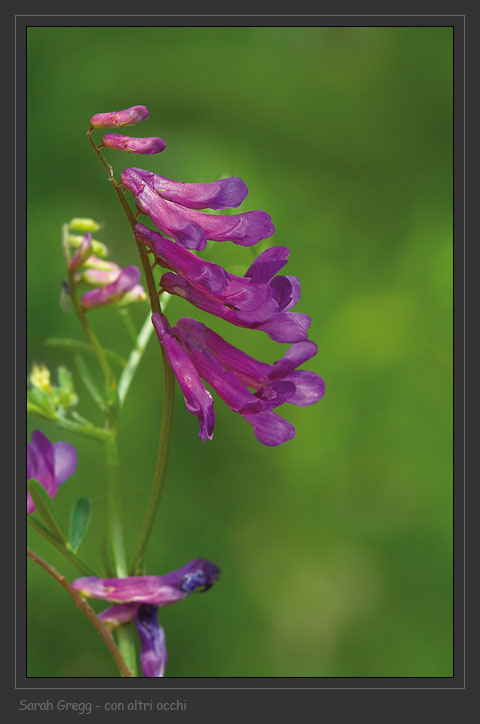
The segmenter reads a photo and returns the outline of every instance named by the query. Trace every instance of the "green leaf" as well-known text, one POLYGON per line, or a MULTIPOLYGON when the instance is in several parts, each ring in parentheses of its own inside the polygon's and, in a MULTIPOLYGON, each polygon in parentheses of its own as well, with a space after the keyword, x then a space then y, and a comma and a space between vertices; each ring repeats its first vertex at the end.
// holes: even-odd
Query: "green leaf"
POLYGON ((72 509, 70 524, 69 540, 71 549, 75 552, 77 551, 85 535, 90 521, 91 511, 91 500, 88 498, 80 498, 75 504, 72 509))
POLYGON ((33 403, 27 399, 27 415, 46 420, 56 420, 56 415, 50 412, 46 412, 33 403))
POLYGON ((80 376, 91 396, 99 408, 104 412, 108 412, 108 407, 98 390, 92 378, 85 362, 80 355, 75 355, 75 362, 80 376))
POLYGON ((113 553, 111 546, 106 534, 104 532, 100 539, 100 548, 99 553, 100 561, 101 565, 104 570, 107 577, 112 578, 116 577, 113 553))
POLYGON ((56 510, 54 503, 41 483, 34 478, 27 480, 27 488, 31 495, 36 508, 39 514, 42 518, 53 535, 60 541, 66 542, 66 538, 62 523, 56 510))

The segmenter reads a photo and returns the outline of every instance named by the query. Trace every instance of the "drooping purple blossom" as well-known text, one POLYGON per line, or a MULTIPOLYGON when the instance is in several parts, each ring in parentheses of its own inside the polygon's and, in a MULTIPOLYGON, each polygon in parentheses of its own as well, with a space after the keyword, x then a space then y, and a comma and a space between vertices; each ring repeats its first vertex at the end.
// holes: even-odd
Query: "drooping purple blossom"
POLYGON ((197 416, 200 429, 199 435, 204 443, 207 438, 212 439, 215 420, 215 416, 212 396, 205 388, 195 367, 173 333, 167 320, 162 314, 154 313, 152 317, 152 323, 172 369, 180 385, 186 406, 189 411, 197 416))
POLYGON ((208 208, 216 210, 238 207, 248 195, 248 189, 245 183, 238 177, 230 177, 213 182, 201 183, 188 183, 176 181, 143 169, 133 168, 127 170, 134 172, 163 198, 192 209, 203 209, 208 208))
POLYGON ((156 137, 145 137, 139 138, 111 133, 104 135, 102 139, 103 146, 113 149, 120 150, 127 153, 133 153, 153 155, 162 152, 167 145, 163 139, 156 137))
MULTIPOLYGON (((143 213, 148 214, 159 229, 186 248, 200 250, 205 248, 207 239, 218 241, 230 241, 245 246, 250 246, 270 237, 275 231, 269 214, 261 210, 251 211, 239 214, 227 215, 217 215, 205 213, 189 207, 183 203, 176 203, 163 197, 146 178, 139 174, 137 169, 130 168, 123 171, 121 181, 134 195, 137 207, 143 213)), ((198 201, 198 194, 191 192, 190 206, 194 206, 198 201)), ((183 195, 188 197, 188 190, 183 189, 183 195)), ((218 205, 218 199, 213 198, 213 203, 218 205)))
MULTIPOLYGON (((201 310, 219 317, 237 326, 264 331, 274 340, 283 343, 293 343, 306 340, 311 322, 310 315, 288 311, 298 300, 299 286, 296 279, 291 277, 282 277, 286 282, 281 284, 283 288, 276 298, 272 297, 267 304, 257 310, 238 311, 196 288, 185 279, 176 274, 168 272, 162 276, 161 285, 168 293, 182 297, 201 310)), ((273 295, 276 291, 272 283, 273 295)))
POLYGON ((288 381, 275 384, 275 394, 268 399, 261 399, 251 392, 243 382, 231 371, 223 366, 216 357, 187 330, 177 325, 173 330, 193 363, 201 378, 207 382, 232 411, 237 412, 253 427, 256 439, 261 443, 267 446, 277 446, 292 439, 296 433, 293 425, 272 410, 287 401, 289 396, 295 393, 295 385, 288 381))
MULTIPOLYGON (((46 491, 52 499, 56 496, 59 486, 74 474, 77 464, 77 454, 75 448, 67 442, 60 441, 52 444, 39 429, 32 432, 31 443, 27 443, 27 480, 35 479, 42 484, 46 491)), ((29 492, 27 492, 27 513, 35 513, 35 506, 29 492)))
MULTIPOLYGON (((201 379, 210 385, 231 410, 239 413, 253 428, 256 439, 266 446, 276 446, 294 438, 295 432, 293 425, 275 413, 274 409, 286 402, 302 406, 313 404, 321 399, 325 390, 324 380, 317 374, 308 370, 295 369, 317 353, 317 346, 311 341, 300 342, 292 345, 281 359, 273 364, 260 362, 227 342, 219 335, 201 323, 189 318, 183 318, 169 331, 170 337, 175 336, 178 346, 189 360, 189 371, 193 367, 198 388, 204 389, 201 379)), ((183 369, 180 365, 174 372, 181 383, 183 369)))
POLYGON ((181 568, 163 576, 146 576, 115 578, 108 578, 86 577, 77 579, 72 583, 72 587, 84 596, 119 603, 144 603, 156 606, 163 607, 181 600, 185 598, 198 589, 203 592, 211 588, 219 576, 220 570, 214 563, 203 559, 194 559, 181 568))
POLYGON ((284 402, 301 406, 307 406, 317 402, 324 396, 325 386, 323 378, 315 372, 308 370, 297 370, 297 368, 317 354, 317 345, 309 340, 292 344, 281 359, 272 364, 263 363, 259 361, 225 341, 223 338, 205 325, 191 318, 181 318, 174 328, 174 332, 182 339, 182 334, 186 335, 198 345, 206 349, 213 354, 223 367, 230 370, 246 385, 256 390, 255 396, 264 401, 277 399, 282 389, 279 383, 289 383, 294 385, 295 389, 283 387, 284 402))
POLYGON ((274 276, 287 262, 289 254, 288 247, 272 247, 261 253, 249 268, 243 277, 229 273, 219 265, 204 260, 142 224, 137 224, 135 228, 136 237, 152 251, 157 263, 176 272, 164 274, 161 284, 170 293, 182 296, 199 308, 224 319, 238 326, 264 330, 276 341, 287 342, 296 342, 306 339, 310 317, 289 311, 300 299, 300 284, 297 278, 292 276, 274 276))
POLYGON ((96 129, 101 128, 112 128, 133 125, 148 118, 149 112, 145 106, 141 105, 137 105, 117 112, 108 112, 95 114, 90 120, 91 127, 96 129))
POLYGON ((140 278, 140 270, 134 265, 125 267, 114 281, 102 287, 85 292, 82 297, 82 304, 85 309, 89 309, 116 303, 122 300, 123 297, 137 286, 140 278))
POLYGON ((79 578, 72 583, 72 587, 84 596, 118 602, 100 613, 99 617, 103 623, 113 628, 134 620, 140 640, 141 648, 140 658, 143 676, 148 677, 163 677, 167 661, 167 654, 164 631, 158 620, 158 609, 184 599, 197 590, 204 592, 213 586, 220 573, 220 569, 213 563, 204 559, 194 559, 181 568, 164 576, 146 576, 106 579, 91 577, 79 578))

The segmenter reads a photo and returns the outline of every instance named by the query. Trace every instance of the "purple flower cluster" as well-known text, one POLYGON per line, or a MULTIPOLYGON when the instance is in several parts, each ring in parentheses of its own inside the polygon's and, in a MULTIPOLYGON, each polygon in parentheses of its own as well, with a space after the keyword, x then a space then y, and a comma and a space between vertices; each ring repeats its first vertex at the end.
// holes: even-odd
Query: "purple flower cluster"
POLYGON ((145 576, 103 579, 92 577, 81 578, 74 581, 71 586, 84 596, 109 601, 115 604, 100 613, 99 618, 106 624, 113 628, 131 621, 135 622, 141 645, 140 661, 143 675, 147 677, 163 677, 167 661, 165 633, 158 620, 158 609, 184 599, 199 588, 199 593, 208 590, 219 577, 219 568, 212 562, 202 559, 194 559, 179 569, 162 576, 145 576))
MULTIPOLYGON (((307 340, 311 316, 293 311, 300 298, 300 283, 296 276, 277 274, 287 263, 290 252, 286 246, 272 246, 261 252, 242 277, 232 274, 217 264, 203 260, 195 253, 204 249, 208 240, 251 246, 271 237, 275 229, 269 214, 262 210, 233 214, 214 214, 203 211, 208 208, 215 211, 239 207, 249 191, 241 178, 233 177, 209 183, 184 183, 138 168, 126 168, 121 175, 121 182, 133 195, 139 213, 147 215, 159 231, 138 223, 135 228, 136 238, 154 255, 155 263, 167 269, 160 282, 161 291, 182 297, 195 307, 239 327, 263 331, 274 341, 292 345, 283 357, 273 365, 260 362, 232 346, 209 328, 189 318, 181 319, 173 328, 162 314, 153 314, 152 322, 183 393, 187 409, 198 417, 201 440, 212 439, 215 419, 212 395, 205 387, 206 383, 253 427, 255 436, 261 443, 273 447, 294 438, 295 428, 273 411, 285 402, 298 405, 314 404, 324 395, 324 381, 317 373, 296 369, 317 353, 317 345, 307 340)), ((116 127, 141 121, 148 117, 148 111, 143 105, 115 113, 98 114, 90 120, 93 128, 116 127)), ((107 134, 102 144, 130 152, 151 153, 153 138, 137 139, 107 134)), ((164 143, 157 142, 158 150, 163 150, 164 143)))

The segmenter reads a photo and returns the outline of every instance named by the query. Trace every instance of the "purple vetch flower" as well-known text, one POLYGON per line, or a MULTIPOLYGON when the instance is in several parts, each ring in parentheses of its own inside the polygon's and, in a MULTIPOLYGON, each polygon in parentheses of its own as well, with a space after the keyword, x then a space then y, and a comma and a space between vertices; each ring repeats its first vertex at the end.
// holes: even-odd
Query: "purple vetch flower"
POLYGON ((296 277, 276 277, 272 282, 271 287, 276 291, 273 282, 277 279, 281 279, 280 289, 277 293, 277 301, 273 308, 264 307, 257 310, 239 311, 224 304, 220 301, 196 288, 185 279, 176 274, 168 272, 162 276, 161 285, 168 293, 182 297, 201 310, 219 317, 237 326, 265 331, 273 340, 284 343, 293 343, 306 340, 311 322, 310 315, 288 311, 295 305, 299 297, 300 286, 296 277))
MULTIPOLYGON (((245 246, 250 246, 270 237, 275 231, 269 214, 261 210, 251 211, 239 214, 227 215, 217 215, 205 213, 189 207, 183 202, 177 203, 161 196, 148 179, 136 169, 123 170, 121 181, 134 195, 137 207, 143 213, 148 214, 159 229, 186 248, 200 250, 205 248, 207 239, 218 241, 230 241, 245 246)), ((198 194, 191 192, 190 206, 199 203, 198 194)), ((218 206, 218 198, 212 190, 213 203, 218 206)), ((184 200, 189 194, 188 189, 183 189, 184 200)), ((183 194, 177 190, 177 199, 183 194)))
MULTIPOLYGON (((77 454, 75 448, 66 442, 60 441, 52 444, 39 429, 32 432, 31 443, 27 443, 27 480, 35 479, 42 484, 52 500, 57 493, 59 486, 74 474, 77 464, 77 454)), ((31 495, 27 491, 27 513, 35 513, 35 507, 31 495)))
POLYGON ((91 577, 77 579, 72 583, 72 587, 86 597, 117 602, 100 613, 99 618, 107 625, 113 628, 134 620, 140 640, 141 648, 140 658, 143 675, 147 677, 163 677, 167 661, 167 654, 164 631, 158 620, 158 609, 188 597, 194 591, 204 592, 213 586, 220 573, 220 569, 213 563, 204 559, 194 559, 181 568, 164 576, 146 576, 106 579, 91 577))
POLYGON ((151 604, 135 603, 126 603, 124 604, 116 604, 102 611, 98 616, 102 622, 112 628, 135 620, 135 623, 141 646, 140 659, 143 677, 163 677, 167 662, 167 653, 165 632, 158 620, 158 613, 159 607, 151 604))
POLYGON ((118 578, 106 578, 86 577, 74 580, 71 586, 85 597, 106 600, 116 603, 140 603, 151 604, 158 607, 163 607, 188 597, 193 592, 200 588, 201 593, 211 588, 219 576, 220 570, 214 563, 203 559, 194 559, 181 568, 163 576, 145 576, 118 578))
POLYGON ((163 139, 156 137, 148 137, 138 138, 110 133, 104 135, 102 139, 102 144, 106 147, 123 151, 127 153, 131 153, 146 154, 150 155, 160 153, 165 149, 166 144, 163 139))
POLYGON ((91 127, 96 129, 101 128, 112 128, 133 125, 148 118, 149 112, 145 106, 140 105, 136 105, 121 111, 115 112, 108 112, 95 114, 90 120, 91 127))
POLYGON ((205 388, 195 367, 173 333, 167 320, 162 314, 154 313, 152 317, 152 323, 172 369, 181 387, 187 409, 197 416, 200 429, 199 435, 204 443, 207 438, 212 440, 215 421, 215 416, 212 396, 205 388))
POLYGON ((272 381, 269 392, 261 398, 252 393, 239 377, 226 367, 185 327, 177 325, 172 330, 178 338, 200 377, 211 386, 232 411, 237 412, 253 427, 256 439, 261 443, 267 446, 277 446, 292 439, 295 435, 295 430, 292 424, 273 412, 274 408, 284 403, 291 396, 295 394, 295 385, 291 381, 285 380, 272 381))
POLYGON ((238 177, 232 177, 213 182, 203 183, 186 183, 173 180, 143 169, 133 168, 126 170, 134 172, 163 198, 192 209, 203 209, 208 208, 216 210, 237 207, 241 204, 248 194, 248 189, 245 183, 238 177))
POLYGON ((283 401, 300 406, 307 406, 317 402, 324 396, 325 386, 323 378, 313 371, 296 369, 317 354, 317 345, 309 340, 292 344, 281 359, 273 364, 264 363, 259 361, 225 341, 222 337, 202 323, 190 318, 181 318, 173 330, 183 340, 185 335, 197 344, 212 353, 224 368, 230 370, 247 386, 256 390, 255 395, 260 401, 278 401, 283 395, 283 401), (283 382, 289 385, 281 387, 283 382))
MULTIPOLYGON (((206 302, 218 303, 224 306, 229 314, 232 309, 237 313, 239 322, 260 323, 267 321, 275 314, 296 303, 300 295, 300 286, 296 277, 284 277, 266 278, 261 281, 253 281, 250 276, 242 277, 229 273, 219 265, 204 260, 158 233, 141 224, 137 224, 135 228, 136 238, 141 241, 153 252, 157 264, 171 269, 177 273, 203 295, 207 297, 206 302)), ((285 247, 275 247, 277 257, 282 259, 281 265, 285 265, 290 251, 285 247)), ((271 253, 270 249, 262 254, 271 253)))
POLYGON ((158 233, 141 224, 135 226, 135 236, 153 252, 157 264, 172 269, 176 274, 168 273, 163 276, 161 284, 170 293, 182 296, 199 308, 224 319, 238 326, 264 330, 274 339, 281 342, 296 342, 306 339, 311 317, 289 312, 300 298, 300 284, 297 278, 292 276, 274 276, 287 262, 289 254, 288 247, 271 247, 260 254, 242 277, 229 273, 219 265, 204 260, 158 233))
POLYGON ((82 304, 85 309, 88 309, 116 303, 121 301, 123 297, 137 286, 140 278, 140 271, 137 267, 132 265, 122 269, 116 279, 102 287, 91 290, 83 294, 82 299, 82 304))

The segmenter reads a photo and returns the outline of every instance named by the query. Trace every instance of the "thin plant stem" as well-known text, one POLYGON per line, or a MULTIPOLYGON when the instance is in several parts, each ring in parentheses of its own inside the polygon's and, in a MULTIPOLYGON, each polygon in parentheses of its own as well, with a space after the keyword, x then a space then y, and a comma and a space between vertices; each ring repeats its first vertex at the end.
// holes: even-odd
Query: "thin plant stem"
MULTIPOLYGON (((171 442, 174 401, 174 376, 162 345, 161 344, 162 357, 164 369, 164 391, 162 419, 156 467, 152 484, 152 489, 141 529, 138 537, 132 562, 129 569, 131 573, 137 574, 142 570, 145 553, 158 510, 165 482, 168 459, 168 454, 171 442)), ((161 313, 162 311, 152 270, 145 247, 136 237, 135 232, 136 220, 122 190, 122 186, 114 177, 112 167, 107 162, 91 137, 92 128, 88 129, 87 136, 88 140, 106 171, 118 198, 125 212, 131 227, 143 267, 152 313, 161 313)))
POLYGON ((98 617, 95 612, 76 590, 73 589, 64 576, 30 549, 27 546, 27 554, 33 561, 39 565, 65 589, 73 599, 82 612, 86 615, 102 638, 123 677, 133 677, 134 673, 126 664, 120 652, 115 643, 112 633, 103 623, 98 617))
POLYGON ((39 521, 35 519, 32 515, 27 515, 27 521, 29 525, 41 535, 74 565, 76 566, 79 571, 88 576, 98 576, 83 560, 82 561, 74 551, 70 549, 61 541, 57 537, 53 535, 51 531, 39 521))
MULTIPOLYGON (((68 280, 71 298, 75 311, 87 338, 93 349, 104 377, 108 393, 108 398, 111 399, 116 386, 116 382, 108 361, 107 356, 93 330, 87 318, 86 312, 82 305, 77 293, 77 285, 74 278, 74 274, 68 267, 68 256, 67 258, 68 280)), ((63 244, 65 253, 67 257, 66 246, 66 237, 68 234, 68 223, 63 226, 63 244)))
POLYGON ((119 501, 118 489, 119 475, 120 470, 117 446, 113 434, 110 439, 105 442, 105 447, 107 474, 108 525, 116 572, 117 577, 123 577, 127 575, 127 567, 123 539, 119 501))

